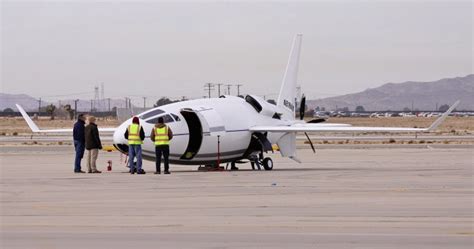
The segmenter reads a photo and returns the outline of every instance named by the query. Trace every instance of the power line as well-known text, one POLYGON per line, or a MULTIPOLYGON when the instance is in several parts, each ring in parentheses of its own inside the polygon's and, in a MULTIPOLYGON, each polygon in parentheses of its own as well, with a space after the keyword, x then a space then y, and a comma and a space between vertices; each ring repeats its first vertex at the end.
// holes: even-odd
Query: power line
POLYGON ((240 87, 244 85, 242 84, 238 84, 236 85, 237 87, 237 96, 240 96, 240 87))
POLYGON ((223 85, 223 83, 217 83, 218 89, 218 97, 222 96, 221 95, 221 85, 223 85))
POLYGON ((226 84, 227 88, 227 94, 230 95, 231 95, 230 90, 230 89, 232 85, 233 84, 226 84))
POLYGON ((207 91, 208 91, 208 98, 211 98, 211 90, 214 90, 214 84, 212 83, 206 83, 204 86, 204 90, 207 91))

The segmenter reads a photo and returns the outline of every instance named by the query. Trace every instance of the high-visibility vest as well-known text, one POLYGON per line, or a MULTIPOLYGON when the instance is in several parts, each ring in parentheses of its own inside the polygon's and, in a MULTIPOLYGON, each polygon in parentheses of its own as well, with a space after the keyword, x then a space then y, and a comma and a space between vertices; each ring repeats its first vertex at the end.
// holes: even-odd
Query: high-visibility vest
POLYGON ((131 145, 139 145, 143 144, 143 142, 140 137, 140 132, 141 128, 140 125, 136 124, 131 124, 128 128, 128 144, 131 145))
POLYGON ((155 128, 155 142, 154 142, 156 146, 163 145, 169 145, 168 127, 167 125, 164 126, 160 128, 155 128))

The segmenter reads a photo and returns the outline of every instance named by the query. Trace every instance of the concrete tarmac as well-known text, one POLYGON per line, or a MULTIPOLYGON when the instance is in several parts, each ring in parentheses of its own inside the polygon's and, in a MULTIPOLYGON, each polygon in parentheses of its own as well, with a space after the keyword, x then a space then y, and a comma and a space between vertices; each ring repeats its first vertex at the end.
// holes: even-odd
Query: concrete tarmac
MULTIPOLYGON (((195 167, 172 165, 172 175, 129 175, 119 162, 120 156, 116 153, 100 153, 99 160, 100 170, 105 170, 106 160, 114 160, 113 171, 100 174, 72 174, 73 153, 70 146, 45 147, 39 146, 30 147, 18 146, 16 150, 0 148, 1 162, 1 248, 474 248, 473 185, 474 152, 472 148, 419 148, 323 149, 315 155, 309 150, 300 150, 299 154, 304 163, 300 164, 274 154, 274 171, 251 171, 249 165, 240 165, 242 170, 231 172, 198 172, 195 167)), ((147 161, 144 168, 149 172, 153 171, 154 164, 147 161)))

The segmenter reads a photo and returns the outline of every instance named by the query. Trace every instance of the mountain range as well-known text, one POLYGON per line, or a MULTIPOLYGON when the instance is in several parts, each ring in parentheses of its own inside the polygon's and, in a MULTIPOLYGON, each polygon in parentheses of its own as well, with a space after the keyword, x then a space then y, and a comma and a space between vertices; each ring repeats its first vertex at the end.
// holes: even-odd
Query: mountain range
MULTIPOLYGON (((449 105, 453 103, 457 100, 462 100, 457 110, 474 110, 474 73, 463 77, 447 78, 430 82, 416 82, 412 81, 401 83, 388 83, 376 88, 370 88, 361 92, 333 97, 311 100, 307 100, 306 105, 310 108, 323 107, 327 110, 333 110, 346 107, 352 111, 358 106, 363 106, 365 110, 370 111, 402 110, 406 108, 416 110, 431 111, 445 104, 449 105)), ((28 111, 34 111, 38 110, 39 103, 37 99, 25 94, 12 94, 0 93, 0 111, 9 108, 16 110, 15 103, 22 105, 28 111)), ((91 104, 90 100, 80 100, 78 103, 78 110, 88 112, 91 108, 91 104)), ((110 104, 111 108, 116 107, 121 108, 125 106, 125 99, 111 99, 110 104)), ((74 108, 74 100, 62 100, 53 102, 56 106, 60 105, 70 104, 74 108)), ((95 104, 103 110, 108 110, 108 100, 95 104)), ((43 101, 41 105, 45 106, 51 103, 43 101)))
POLYGON ((340 108, 348 107, 352 112, 358 106, 363 106, 365 110, 370 111, 393 110, 402 110, 405 108, 416 110, 434 110, 445 104, 450 105, 457 100, 462 100, 456 110, 474 110, 474 73, 464 77, 448 78, 430 82, 416 82, 412 81, 401 83, 388 83, 376 88, 370 88, 361 92, 333 97, 310 100, 306 102, 309 108, 323 107, 327 110, 333 110, 340 108))

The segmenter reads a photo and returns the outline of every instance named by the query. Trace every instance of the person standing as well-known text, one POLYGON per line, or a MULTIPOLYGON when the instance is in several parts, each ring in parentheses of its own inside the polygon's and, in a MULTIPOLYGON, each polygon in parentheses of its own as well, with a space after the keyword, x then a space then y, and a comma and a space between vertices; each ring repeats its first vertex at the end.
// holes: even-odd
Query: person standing
POLYGON ((96 120, 94 116, 89 116, 88 119, 89 124, 85 127, 85 146, 88 151, 87 157, 87 161, 88 173, 101 173, 101 171, 97 170, 96 163, 98 155, 99 150, 102 149, 102 146, 97 126, 95 122, 96 120))
POLYGON ((129 126, 124 135, 128 141, 129 147, 129 161, 130 173, 133 174, 137 171, 137 174, 145 174, 145 172, 142 168, 142 150, 141 146, 145 137, 144 131, 140 124, 138 117, 133 117, 132 122, 129 126), (134 159, 136 157, 137 160, 135 168, 134 164, 134 159))
POLYGON ((85 172, 81 170, 81 161, 83 157, 85 149, 85 137, 84 133, 85 125, 85 118, 84 114, 79 114, 78 117, 77 121, 74 125, 73 132, 73 136, 75 152, 74 173, 85 173, 85 172))
POLYGON ((170 174, 169 169, 169 154, 170 152, 169 147, 170 141, 173 136, 172 130, 164 123, 164 119, 160 116, 157 123, 151 133, 150 138, 154 142, 155 146, 156 164, 156 169, 155 174, 161 174, 161 159, 163 155, 164 161, 164 174, 170 174))

